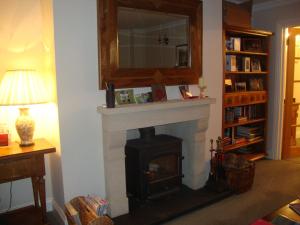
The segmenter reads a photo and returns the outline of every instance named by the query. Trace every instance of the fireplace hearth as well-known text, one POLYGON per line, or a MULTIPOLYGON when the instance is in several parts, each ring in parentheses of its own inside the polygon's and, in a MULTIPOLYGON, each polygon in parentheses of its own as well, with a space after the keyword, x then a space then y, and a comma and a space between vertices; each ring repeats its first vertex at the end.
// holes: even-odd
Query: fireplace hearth
POLYGON ((148 201, 160 199, 164 197, 177 192, 180 191, 182 183, 182 139, 168 135, 155 135, 154 127, 146 128, 140 129, 141 138, 138 139, 128 140, 125 147, 125 152, 126 182, 127 196, 129 200, 129 211, 131 211, 148 201))

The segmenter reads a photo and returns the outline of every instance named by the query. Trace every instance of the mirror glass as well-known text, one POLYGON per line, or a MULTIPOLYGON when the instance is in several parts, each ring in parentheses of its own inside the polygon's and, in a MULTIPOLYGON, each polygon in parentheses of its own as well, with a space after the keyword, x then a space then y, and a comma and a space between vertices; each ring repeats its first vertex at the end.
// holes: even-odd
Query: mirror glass
POLYGON ((190 52, 189 21, 189 16, 171 14, 146 10, 121 7, 118 7, 118 41, 119 63, 119 68, 166 68, 191 67, 190 52))

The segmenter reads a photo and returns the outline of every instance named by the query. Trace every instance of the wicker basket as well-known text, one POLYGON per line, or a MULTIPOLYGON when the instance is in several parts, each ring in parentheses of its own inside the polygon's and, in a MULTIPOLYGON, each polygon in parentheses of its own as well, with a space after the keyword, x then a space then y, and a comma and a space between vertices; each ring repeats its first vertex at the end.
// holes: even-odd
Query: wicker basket
MULTIPOLYGON (((83 197, 80 196, 75 198, 70 201, 70 203, 79 214, 80 218, 80 221, 82 225, 113 225, 113 221, 107 216, 97 216, 92 209, 88 206, 83 197)), ((72 217, 70 213, 66 208, 65 212, 68 222, 69 225, 78 225, 74 219, 72 217)))
POLYGON ((242 193, 248 191, 252 186, 254 178, 255 172, 255 163, 251 161, 247 161, 246 165, 242 167, 225 167, 226 181, 229 188, 236 193, 242 193))

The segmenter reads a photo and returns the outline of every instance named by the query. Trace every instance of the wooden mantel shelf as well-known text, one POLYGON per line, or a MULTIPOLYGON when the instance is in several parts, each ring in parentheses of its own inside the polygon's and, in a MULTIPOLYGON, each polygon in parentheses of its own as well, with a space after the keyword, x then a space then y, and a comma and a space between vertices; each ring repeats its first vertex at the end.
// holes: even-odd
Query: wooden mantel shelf
POLYGON ((189 107, 205 105, 212 104, 213 104, 217 101, 213 98, 208 98, 198 99, 194 98, 196 99, 178 100, 170 100, 162 102, 156 102, 141 104, 132 104, 116 106, 115 108, 106 108, 105 106, 101 106, 97 107, 97 111, 102 114, 106 115, 110 115, 128 113, 133 113, 149 111, 163 110, 189 107))
POLYGON ((98 107, 98 111, 102 118, 102 125, 104 130, 108 130, 110 131, 134 129, 143 127, 154 126, 195 120, 204 119, 208 120, 209 114, 209 109, 211 104, 215 103, 215 99, 209 98, 202 99, 174 100, 162 102, 157 102, 141 104, 130 104, 126 105, 118 106, 114 108, 107 108, 100 106, 98 107))

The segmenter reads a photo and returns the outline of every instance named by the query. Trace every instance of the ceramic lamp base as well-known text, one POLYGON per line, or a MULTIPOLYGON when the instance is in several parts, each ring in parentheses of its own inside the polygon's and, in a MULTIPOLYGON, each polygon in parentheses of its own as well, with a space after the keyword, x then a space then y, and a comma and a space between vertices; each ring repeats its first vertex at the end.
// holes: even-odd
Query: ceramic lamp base
POLYGON ((32 118, 29 114, 29 108, 19 108, 20 112, 20 116, 17 118, 16 123, 16 129, 21 141, 20 144, 20 146, 29 146, 34 144, 33 139, 34 130, 35 126, 34 120, 32 118))

